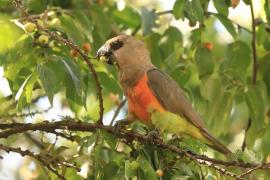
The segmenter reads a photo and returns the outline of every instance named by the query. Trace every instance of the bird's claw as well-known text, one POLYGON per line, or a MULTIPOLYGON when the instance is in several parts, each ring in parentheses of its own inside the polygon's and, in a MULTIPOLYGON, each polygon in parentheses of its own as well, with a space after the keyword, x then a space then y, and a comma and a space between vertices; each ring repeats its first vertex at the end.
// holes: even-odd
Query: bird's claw
POLYGON ((113 128, 114 132, 118 133, 122 130, 120 129, 125 129, 125 127, 127 124, 127 122, 123 121, 117 121, 113 127, 115 128, 113 128))
POLYGON ((148 132, 147 137, 149 139, 150 143, 153 143, 154 145, 155 142, 159 144, 161 144, 163 141, 161 136, 160 135, 159 131, 155 130, 148 132))

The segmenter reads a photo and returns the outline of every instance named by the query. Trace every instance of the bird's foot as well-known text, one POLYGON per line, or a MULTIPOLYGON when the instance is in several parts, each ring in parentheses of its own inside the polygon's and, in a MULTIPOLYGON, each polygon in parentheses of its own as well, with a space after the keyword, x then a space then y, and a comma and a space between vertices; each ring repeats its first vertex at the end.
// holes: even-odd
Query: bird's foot
POLYGON ((119 133, 121 130, 122 129, 126 129, 125 125, 126 126, 130 123, 128 121, 120 120, 118 121, 117 121, 113 127, 114 127, 114 131, 119 133))
POLYGON ((161 135, 160 137, 160 132, 157 130, 152 130, 154 131, 149 131, 147 135, 148 140, 149 138, 150 143, 154 144, 155 143, 161 144, 163 141, 161 135))

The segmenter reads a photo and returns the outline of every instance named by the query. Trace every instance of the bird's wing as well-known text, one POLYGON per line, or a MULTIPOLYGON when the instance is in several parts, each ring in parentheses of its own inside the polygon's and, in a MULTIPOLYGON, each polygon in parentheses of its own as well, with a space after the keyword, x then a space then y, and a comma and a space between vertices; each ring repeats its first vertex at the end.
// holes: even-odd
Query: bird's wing
POLYGON ((201 119, 188 100, 185 95, 184 92, 173 79, 166 74, 157 69, 152 69, 147 72, 148 78, 148 84, 150 88, 161 104, 165 109, 173 113, 183 116, 193 124, 200 129, 202 129, 206 130, 201 119))
POLYGON ((157 69, 152 69, 147 72, 148 78, 148 84, 150 88, 163 107, 167 110, 175 114, 178 114, 186 119, 199 129, 201 133, 210 143, 209 145, 215 149, 225 154, 230 154, 231 152, 222 144, 211 135, 204 126, 203 122, 186 97, 182 89, 178 85, 175 81, 166 74, 157 69))

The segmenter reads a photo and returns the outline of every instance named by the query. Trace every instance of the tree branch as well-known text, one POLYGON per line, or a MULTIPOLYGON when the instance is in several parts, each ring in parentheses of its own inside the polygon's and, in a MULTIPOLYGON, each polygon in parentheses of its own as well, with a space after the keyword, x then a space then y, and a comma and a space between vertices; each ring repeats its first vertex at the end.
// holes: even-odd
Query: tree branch
POLYGON ((269 168, 270 167, 270 163, 266 163, 258 165, 253 168, 250 169, 242 174, 238 176, 238 178, 242 178, 250 174, 254 171, 260 169, 269 168))
POLYGON ((28 156, 33 158, 37 160, 45 166, 45 167, 51 171, 61 179, 65 179, 65 177, 58 173, 58 171, 53 167, 51 165, 47 160, 48 156, 44 157, 42 155, 32 152, 28 150, 23 150, 20 148, 14 148, 5 146, 1 144, 0 145, 0 149, 8 153, 12 152, 20 154, 22 156, 28 156))
POLYGON ((200 164, 206 165, 226 175, 236 178, 240 179, 243 177, 239 177, 225 169, 220 166, 228 167, 231 166, 241 168, 256 168, 249 173, 258 169, 270 169, 270 167, 263 164, 257 165, 259 164, 254 164, 235 161, 231 161, 229 162, 210 158, 204 155, 199 155, 189 151, 178 148, 177 146, 165 144, 158 139, 154 139, 146 135, 143 135, 135 132, 122 129, 115 131, 114 127, 110 126, 103 126, 105 125, 95 123, 77 122, 73 119, 67 120, 54 122, 50 122, 46 121, 41 123, 31 124, 33 123, 16 123, 16 125, 8 124, 0 124, 0 129, 5 129, 0 132, 0 138, 7 138, 12 135, 29 131, 41 131, 50 133, 54 133, 57 130, 82 131, 80 132, 94 132, 98 129, 101 129, 118 137, 118 138, 127 140, 128 142, 137 141, 143 144, 149 144, 154 145, 164 150, 168 150, 168 151, 176 153, 177 155, 187 157, 187 158, 200 164))

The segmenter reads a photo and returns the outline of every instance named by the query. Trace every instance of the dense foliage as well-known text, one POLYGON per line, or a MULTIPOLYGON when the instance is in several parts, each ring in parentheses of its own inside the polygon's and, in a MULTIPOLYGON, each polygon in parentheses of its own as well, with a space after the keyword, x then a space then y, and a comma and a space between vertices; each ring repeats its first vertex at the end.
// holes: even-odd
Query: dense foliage
MULTIPOLYGON (((120 138, 102 128, 92 132, 74 131, 67 129, 58 130, 28 129, 41 131, 18 131, 16 123, 35 123, 48 121, 48 123, 56 121, 96 123, 100 118, 100 99, 103 99, 104 111, 103 122, 109 125, 115 110, 126 102, 117 79, 117 70, 94 59, 97 50, 108 39, 120 33, 132 34, 146 43, 151 53, 152 62, 159 68, 166 72, 178 82, 204 120, 208 130, 235 153, 230 159, 253 163, 263 163, 270 160, 270 130, 269 125, 270 111, 269 107, 270 87, 270 6, 267 0, 262 4, 266 17, 252 17, 251 26, 243 27, 228 18, 229 9, 237 8, 239 0, 212 0, 217 13, 208 11, 209 0, 176 0, 172 10, 163 12, 151 9, 151 3, 146 7, 140 7, 127 2, 124 9, 119 10, 116 2, 108 0, 38 0, 23 0, 21 6, 19 1, 1 0, 0 5, 0 63, 11 91, 10 95, 1 94, 0 125, 1 149, 7 152, 12 151, 28 156, 18 171, 18 176, 30 175, 40 179, 63 177, 70 179, 138 179, 204 179, 227 178, 226 174, 214 167, 215 163, 205 164, 154 145, 124 138, 120 138), (71 111, 71 117, 65 116, 48 120, 50 109, 41 108, 45 97, 51 105, 60 104, 61 108, 59 114, 63 115, 62 111, 71 111), (193 28, 189 34, 183 34, 178 27, 170 25, 172 18, 183 20, 193 28), (215 25, 219 21, 230 35, 231 41, 220 41, 220 28, 215 25), (102 89, 102 94, 100 94, 94 77, 87 60, 93 65, 102 89), (58 38, 54 35, 71 40, 72 46, 58 38), (29 163, 35 163, 35 170, 30 170, 29 163), (78 175, 79 168, 85 169, 78 175), (23 9, 31 15, 24 14, 23 9)), ((177 138, 164 133, 163 142, 199 154, 206 154, 218 159, 224 157, 199 142, 189 138, 177 138)), ((151 129, 138 122, 128 126, 136 132, 146 134, 151 129)), ((249 169, 243 169, 240 165, 233 168, 225 166, 226 171, 239 174, 249 169)), ((265 178, 270 175, 267 170, 254 172, 253 176, 265 178)), ((120 112, 122 116, 126 114, 127 109, 125 105, 120 112)), ((242 0, 246 5, 250 5, 250 0, 242 0)), ((254 13, 253 7, 248 13, 254 13)))

